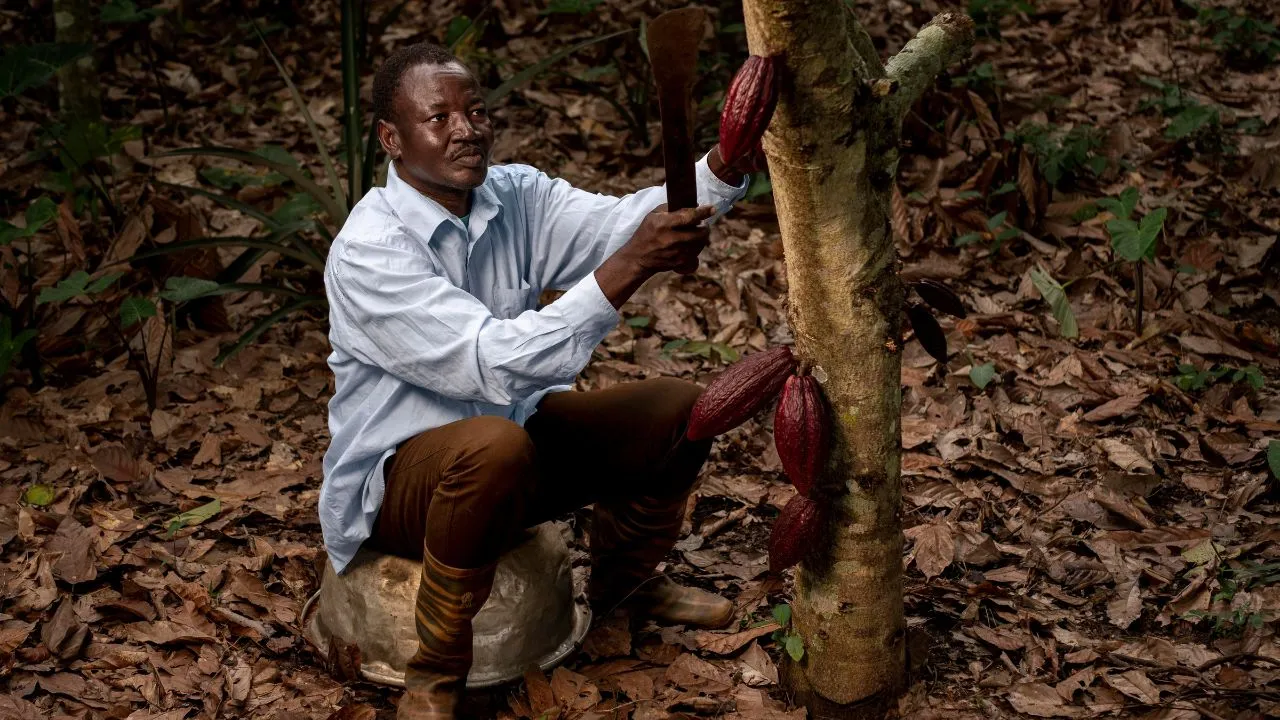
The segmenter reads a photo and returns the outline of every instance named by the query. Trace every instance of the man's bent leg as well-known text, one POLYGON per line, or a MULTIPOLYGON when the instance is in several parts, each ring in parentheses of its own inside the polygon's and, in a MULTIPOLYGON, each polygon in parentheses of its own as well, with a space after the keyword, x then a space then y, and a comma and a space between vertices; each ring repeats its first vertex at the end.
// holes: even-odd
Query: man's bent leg
POLYGON ((732 603, 713 594, 680 586, 652 572, 677 541, 687 499, 711 447, 711 440, 691 442, 684 437, 690 411, 701 390, 696 384, 673 378, 658 378, 595 391, 557 393, 547 396, 525 426, 537 449, 543 483, 531 507, 529 520, 536 523, 592 501, 596 504, 589 541, 593 559, 589 590, 594 610, 604 613, 623 603, 662 622, 720 627, 732 620, 732 603))
POLYGON ((378 550, 423 559, 416 605, 416 629, 420 646, 406 667, 406 691, 396 711, 400 720, 441 720, 453 717, 472 662, 472 619, 488 598, 498 557, 512 538, 513 530, 523 527, 527 493, 536 486, 534 448, 528 434, 513 423, 502 418, 482 417, 459 421, 423 433, 403 444, 388 465, 386 491, 371 543, 378 550))

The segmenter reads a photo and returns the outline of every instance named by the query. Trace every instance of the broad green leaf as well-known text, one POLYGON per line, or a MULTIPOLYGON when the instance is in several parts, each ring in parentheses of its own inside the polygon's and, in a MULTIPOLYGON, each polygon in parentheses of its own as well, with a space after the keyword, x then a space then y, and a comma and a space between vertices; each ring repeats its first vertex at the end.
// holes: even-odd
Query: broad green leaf
POLYGON ((971 367, 969 374, 971 381, 980 389, 985 389, 995 377, 996 371, 993 362, 981 365, 975 365, 971 367))
POLYGON ((1107 222, 1106 227, 1111 236, 1113 251, 1119 256, 1129 262, 1138 262, 1142 257, 1138 223, 1128 219, 1112 219, 1107 222))
POLYGON ((23 498, 25 502, 31 505, 39 507, 44 507, 50 505, 54 500, 56 495, 55 491, 51 486, 44 484, 36 484, 29 487, 25 493, 23 498))
POLYGON ((780 626, 785 627, 790 624, 792 613, 791 608, 789 604, 783 603, 773 607, 772 614, 774 618, 780 626))
POLYGON ((53 302, 61 302, 85 294, 90 277, 85 271, 78 271, 61 281, 55 287, 43 289, 37 299, 37 305, 53 302))
POLYGON ((977 242, 982 239, 982 234, 975 232, 971 232, 960 236, 955 239, 954 244, 958 247, 969 245, 977 242))
POLYGON ((1270 440, 1268 444, 1267 457, 1269 466, 1274 478, 1280 480, 1280 440, 1270 440))
POLYGON ((802 660, 804 656, 804 649, 803 642, 800 636, 795 634, 786 636, 785 646, 786 651, 793 661, 798 662, 802 660))
POLYGON ((28 234, 33 234, 57 216, 57 205, 50 197, 42 196, 33 202, 26 210, 25 216, 28 234))
POLYGON ((33 236, 57 215, 57 205, 47 197, 43 196, 32 203, 25 212, 25 227, 19 227, 0 219, 0 246, 9 245, 14 240, 33 236))
POLYGON ((89 295, 95 295, 104 291, 122 277, 125 273, 113 272, 105 275, 94 281, 85 288, 85 293, 89 295))
POLYGON ((1006 182, 995 190, 991 192, 991 197, 998 197, 1017 190, 1017 185, 1013 182, 1006 182))
POLYGON ((213 294, 220 289, 219 283, 206 279, 182 276, 184 277, 169 277, 166 282, 166 289, 159 294, 162 298, 176 303, 189 301, 213 294))
POLYGON ((1097 201, 1097 204, 1119 219, 1125 220, 1129 219, 1136 207, 1139 197, 1139 192, 1136 187, 1129 186, 1116 198, 1103 198, 1097 201))
POLYGON ((0 316, 0 377, 7 373, 12 363, 13 358, 20 354, 25 344, 37 335, 37 331, 29 328, 20 332, 16 336, 12 336, 12 321, 8 315, 0 316))
POLYGON ((1210 123, 1218 121, 1218 110, 1212 106, 1195 104, 1187 106, 1173 118, 1165 133, 1166 138, 1176 140, 1183 139, 1192 135, 1210 123))
POLYGON ((1151 260, 1155 258, 1156 245, 1167 215, 1167 208, 1161 207, 1144 216, 1138 228, 1140 257, 1151 260))
POLYGON ((122 328, 128 328, 144 320, 157 314, 157 308, 149 299, 135 296, 124 299, 120 307, 121 324, 122 328))
POLYGON ((1060 334, 1067 338, 1074 338, 1078 336, 1078 324, 1063 287, 1041 267, 1037 266, 1030 274, 1034 285, 1051 308, 1054 316, 1060 327, 1060 334))
POLYGON ((988 231, 993 231, 998 227, 1004 223, 1007 216, 1007 211, 1003 211, 993 216, 987 221, 986 226, 988 231))
POLYGON ((636 316, 627 319, 626 324, 631 327, 643 328, 649 326, 651 322, 651 316, 636 316))
POLYGON ((320 205, 310 194, 299 192, 289 196, 271 216, 271 224, 277 227, 296 224, 313 216, 323 210, 320 205))
POLYGON ((731 347, 721 343, 712 343, 711 346, 725 363, 729 363, 736 362, 740 357, 739 353, 731 347))
POLYGON ((44 43, 31 45, 6 45, 4 53, 0 58, 0 99, 20 94, 26 90, 43 84, 53 77, 60 68, 91 52, 93 46, 86 44, 44 43))
POLYGON ((201 524, 217 515, 221 509, 220 499, 216 498, 210 502, 187 511, 176 516, 168 524, 168 533, 170 537, 179 530, 185 527, 201 524))

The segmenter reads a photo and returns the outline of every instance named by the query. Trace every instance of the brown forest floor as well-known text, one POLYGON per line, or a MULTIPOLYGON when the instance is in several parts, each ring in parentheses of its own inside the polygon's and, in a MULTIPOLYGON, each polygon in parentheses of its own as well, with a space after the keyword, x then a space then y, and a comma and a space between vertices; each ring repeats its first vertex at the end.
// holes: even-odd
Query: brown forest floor
MULTIPOLYGON (((1267 464, 1268 439, 1280 439, 1280 67, 1230 68, 1179 2, 1135 0, 1111 18, 1092 1, 1041 0, 1033 13, 1004 18, 1002 39, 987 38, 924 99, 908 123, 894 220, 905 276, 939 278, 965 297, 967 320, 942 319, 953 355, 944 368, 911 342, 903 357, 904 518, 912 683, 898 710, 910 717, 1140 717, 1165 720, 1273 717, 1280 714, 1280 492, 1267 464), (1078 211, 1129 186, 1140 188, 1141 210, 1170 209, 1157 259, 1146 271, 1146 333, 1134 334, 1131 271, 1114 263, 1104 221, 1078 211), (1050 163, 1004 138, 1024 121, 1098 130, 1102 175, 1080 172, 1049 190, 1050 163), (1217 105, 1223 122, 1185 142, 1164 137, 1170 120, 1143 102, 1162 96, 1144 77, 1183 87, 1198 103, 1217 105), (1068 286, 1080 337, 1065 339, 1029 275, 1038 264, 1068 286), (1257 368, 1264 386, 1228 375, 1198 388, 1178 386, 1178 366, 1257 368), (955 242, 1001 211, 1024 232, 993 252, 989 236, 959 247, 955 242), (990 362, 996 375, 979 389, 969 369, 990 362)), ((34 392, 25 371, 8 375, 0 416, 0 717, 391 718, 396 691, 342 677, 301 638, 297 617, 325 562, 315 512, 331 387, 323 313, 289 320, 219 369, 211 359, 236 333, 212 331, 220 317, 241 330, 272 307, 262 293, 240 293, 206 305, 175 339, 154 414, 108 323, 80 304, 42 307, 46 387, 34 392), (221 511, 168 537, 170 520, 217 497, 221 511)), ((202 142, 285 145, 319 175, 321 166, 283 82, 242 20, 246 12, 271 23, 270 8, 189 2, 184 33, 158 20, 149 29, 161 66, 153 73, 143 25, 104 34, 102 93, 110 122, 144 131, 116 160, 116 190, 134 219, 128 232, 84 215, 11 250, 36 257, 40 288, 133 248, 206 234, 249 234, 255 221, 161 187, 142 194, 149 178, 194 185, 203 166, 254 172, 226 161, 152 160, 154 152, 202 142)), ((477 698, 488 716, 801 718, 776 680, 782 652, 765 628, 736 636, 612 623, 594 630, 584 651, 555 672, 477 698)), ((769 195, 758 197, 721 222, 697 276, 651 282, 579 380, 585 388, 665 374, 706 380, 723 365, 705 343, 662 352, 669 341, 713 341, 747 353, 787 341, 784 262, 769 195)), ((662 180, 653 104, 644 139, 589 84, 627 106, 618 73, 589 74, 614 56, 632 86, 648 72, 634 35, 580 52, 543 78, 512 95, 500 111, 497 161, 528 162, 590 189, 618 193, 662 180)), ((771 523, 789 497, 764 415, 718 440, 682 540, 664 570, 737 599, 740 629, 761 625, 788 595, 791 579, 767 573, 765 548, 771 523)), ((492 82, 575 40, 635 26, 676 2, 603 3, 585 15, 537 13, 546 4, 503 0, 472 55, 492 82)), ((295 2, 296 15, 271 36, 336 149, 341 105, 337 3, 295 2)), ((0 189, 6 218, 19 218, 51 164, 25 154, 39 145, 44 118, 31 103, 2 107, 0 189)), ((714 139, 718 94, 746 52, 736 3, 722 3, 704 50, 702 148, 714 139)), ((944 4, 932 0, 862 0, 854 4, 886 58, 944 4)), ((441 39, 451 18, 485 3, 408 5, 372 46, 373 60, 411 39, 441 39)), ((52 38, 49 3, 40 15, 0 12, 5 37, 52 38)), ((239 197, 270 210, 286 199, 281 187, 245 188, 239 197)), ((166 269, 140 264, 127 282, 144 290, 166 269)), ((568 518, 582 567, 584 513, 568 518)), ((251 274, 264 282, 288 267, 270 258, 251 274)), ((374 2, 375 21, 395 3, 374 2)))

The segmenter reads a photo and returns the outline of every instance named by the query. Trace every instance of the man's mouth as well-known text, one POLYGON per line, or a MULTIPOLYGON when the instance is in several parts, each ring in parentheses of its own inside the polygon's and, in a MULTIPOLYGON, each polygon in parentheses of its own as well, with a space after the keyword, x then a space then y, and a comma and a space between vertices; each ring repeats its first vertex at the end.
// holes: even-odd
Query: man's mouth
POLYGON ((478 149, 469 149, 458 153, 453 159, 455 163, 470 167, 477 167, 483 163, 483 153, 478 149))

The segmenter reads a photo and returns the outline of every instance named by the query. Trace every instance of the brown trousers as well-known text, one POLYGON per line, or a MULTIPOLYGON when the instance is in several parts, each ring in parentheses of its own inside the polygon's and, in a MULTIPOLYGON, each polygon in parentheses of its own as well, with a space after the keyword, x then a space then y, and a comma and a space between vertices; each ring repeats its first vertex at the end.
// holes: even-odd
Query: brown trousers
POLYGON ((387 465, 385 496, 369 542, 376 550, 420 560, 424 544, 438 561, 454 568, 477 568, 496 561, 522 530, 592 503, 609 508, 634 500, 664 501, 685 496, 694 484, 711 447, 711 440, 692 442, 683 437, 690 411, 701 390, 696 384, 673 378, 657 378, 591 391, 549 393, 523 428, 506 419, 489 416, 468 418, 429 430, 402 443, 387 465))

